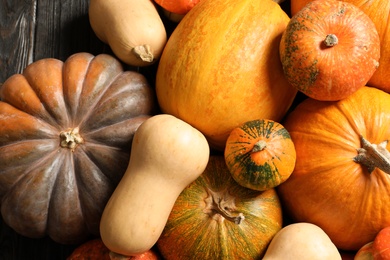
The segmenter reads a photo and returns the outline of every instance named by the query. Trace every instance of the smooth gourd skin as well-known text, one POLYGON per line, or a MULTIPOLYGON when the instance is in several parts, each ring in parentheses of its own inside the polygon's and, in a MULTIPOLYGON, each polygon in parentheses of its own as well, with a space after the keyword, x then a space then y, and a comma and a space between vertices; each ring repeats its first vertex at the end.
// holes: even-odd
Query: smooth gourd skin
POLYGON ((199 131, 183 121, 173 116, 165 114, 160 114, 149 119, 139 127, 134 137, 129 165, 125 174, 112 195, 103 212, 100 226, 102 240, 110 250, 123 255, 133 255, 147 251, 155 244, 163 229, 176 199, 184 188, 198 177, 204 170, 209 159, 210 150, 206 139, 199 131))
POLYGON ((223 150, 227 137, 232 129, 247 121, 260 118, 266 118, 278 121, 285 115, 295 96, 296 90, 289 84, 284 76, 279 57, 279 48, 280 38, 287 25, 289 18, 279 5, 271 0, 260 1, 244 0, 238 1, 232 0, 201 1, 188 12, 170 36, 159 63, 156 78, 156 91, 159 104, 163 112, 171 114, 189 123, 201 131, 206 137, 213 148, 223 150))
POLYGON ((311 223, 300 222, 296 223, 290 224, 281 229, 273 238, 267 249, 266 253, 263 260, 318 260, 342 260, 341 256, 337 248, 330 239, 328 235, 319 227, 311 223))
POLYGON ((37 61, 26 67, 22 74, 15 74, 5 81, 1 89, 0 102, 0 185, 1 212, 4 222, 20 234, 27 237, 37 238, 48 236, 56 242, 64 244, 83 242, 90 234, 98 235, 100 218, 108 199, 127 168, 133 134, 141 123, 155 113, 155 95, 144 76, 132 71, 124 71, 120 62, 110 55, 102 54, 95 56, 88 53, 76 53, 64 61, 48 58, 37 61), (61 142, 67 139, 60 133, 70 129, 76 129, 83 140, 73 147, 67 146, 61 142))
POLYGON ((147 66, 153 63, 160 57, 167 40, 166 30, 154 3, 152 0, 91 0, 89 7, 89 18, 91 26, 97 37, 105 43, 109 44, 112 50, 118 58, 129 65, 136 66, 147 66), (149 46, 150 50, 144 59, 141 59, 135 50, 138 46, 143 46, 145 45, 149 46))
MULTIPOLYGON (((381 56, 379 60, 379 66, 367 84, 367 85, 376 87, 390 93, 390 72, 388 68, 390 64, 390 28, 389 24, 390 18, 390 1, 386 0, 342 0, 345 2, 352 3, 358 7, 369 16, 374 23, 378 32, 381 44, 380 49, 381 56)), ((311 0, 291 0, 291 14, 294 15, 308 3, 313 1, 311 0)))
MULTIPOLYGON (((390 179, 388 173, 380 169, 376 168, 370 173, 365 165, 358 163, 354 159, 358 154, 357 149, 362 148, 361 135, 371 143, 377 145, 390 139, 390 95, 378 89, 369 87, 363 87, 346 99, 336 102, 324 102, 308 99, 299 104, 286 118, 284 125, 289 132, 294 143, 297 155, 295 168, 291 176, 277 188, 286 213, 295 221, 315 223, 326 232, 338 248, 346 250, 357 250, 365 244, 373 240, 376 234, 383 228, 390 225, 390 179)), ((387 143, 386 150, 390 149, 387 143)))
POLYGON ((241 185, 248 188, 261 191, 273 188, 286 181, 291 174, 295 166, 296 156, 295 147, 287 130, 279 123, 272 120, 260 119, 246 122, 232 131, 227 140, 224 152, 224 157, 228 168, 234 179, 241 185))

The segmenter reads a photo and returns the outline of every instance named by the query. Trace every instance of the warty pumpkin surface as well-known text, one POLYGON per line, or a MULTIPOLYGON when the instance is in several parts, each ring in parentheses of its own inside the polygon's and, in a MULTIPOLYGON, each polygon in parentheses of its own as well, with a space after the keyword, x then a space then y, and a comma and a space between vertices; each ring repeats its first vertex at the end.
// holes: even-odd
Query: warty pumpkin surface
MULTIPOLYGON (((390 1, 386 0, 343 0, 343 2, 351 3, 360 8, 364 12, 368 15, 375 25, 379 35, 381 45, 380 50, 381 55, 379 61, 379 66, 378 68, 368 82, 367 85, 376 87, 390 93, 390 71, 387 69, 390 65, 390 27, 389 23, 390 19, 390 1)), ((308 3, 314 0, 291 0, 291 14, 294 15, 300 10, 308 3)))
POLYGON ((241 185, 248 188, 261 191, 276 187, 288 179, 292 172, 295 166, 296 154, 294 145, 288 132, 283 125, 272 120, 264 119, 249 121, 232 130, 227 140, 224 152, 224 157, 228 168, 233 178, 241 185))
POLYGON ((35 238, 49 235, 54 241, 65 244, 81 242, 91 234, 99 234, 99 221, 106 202, 127 168, 133 135, 139 125, 154 113, 155 105, 155 94, 143 75, 130 71, 124 71, 120 62, 111 56, 103 54, 96 56, 86 53, 77 53, 68 58, 65 62, 49 58, 37 61, 26 67, 22 74, 16 74, 7 79, 1 89, 0 116, 0 193, 1 213, 5 223, 22 235, 35 238))
POLYGON ((353 4, 334 0, 324 0, 322 1, 315 1, 308 4, 292 17, 282 37, 280 47, 280 57, 286 77, 293 86, 311 98, 327 101, 335 101, 345 98, 365 85, 379 66, 380 48, 380 40, 374 24, 365 13, 353 4))
POLYGON ((188 12, 172 33, 165 47, 159 63, 156 78, 156 92, 161 109, 165 113, 171 114, 185 121, 201 131, 207 138, 212 148, 223 150, 227 137, 232 129, 247 121, 259 118, 267 118, 277 121, 281 120, 291 105, 297 91, 289 84, 284 76, 279 56, 279 45, 281 36, 287 25, 289 18, 279 5, 271 0, 259 1, 244 0, 240 1, 230 0, 202 0, 188 12))
POLYGON ((373 240, 376 234, 383 228, 390 225, 390 171, 389 167, 390 157, 388 140, 390 139, 390 94, 372 87, 363 87, 346 99, 336 102, 324 102, 308 99, 302 102, 286 119, 284 125, 289 132, 296 148, 297 157, 295 169, 287 181, 277 187, 282 203, 285 207, 286 213, 290 215, 294 221, 303 222, 309 222, 318 225, 324 230, 339 249, 352 250, 357 250, 365 244, 373 240))
POLYGON ((171 212, 164 230, 157 243, 159 250, 164 258, 172 260, 181 259, 261 259, 268 245, 273 237, 282 227, 282 211, 278 195, 274 188, 266 191, 255 191, 238 185, 232 178, 226 166, 223 155, 212 155, 206 168, 202 175, 185 189, 179 196, 171 212))

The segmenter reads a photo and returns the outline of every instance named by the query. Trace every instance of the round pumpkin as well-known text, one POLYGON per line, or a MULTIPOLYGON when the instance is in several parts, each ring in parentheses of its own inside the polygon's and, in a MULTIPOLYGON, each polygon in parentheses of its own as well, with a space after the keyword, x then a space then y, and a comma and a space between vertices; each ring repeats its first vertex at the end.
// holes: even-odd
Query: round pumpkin
MULTIPOLYGON (((389 25, 390 17, 390 1, 386 0, 343 0, 343 2, 347 2, 353 4, 361 9, 365 13, 368 15, 375 25, 380 39, 380 51, 381 55, 379 61, 379 66, 368 82, 367 85, 376 87, 390 93, 390 71, 387 69, 390 65, 390 23, 389 25)), ((294 15, 300 10, 308 3, 314 0, 291 0, 290 4, 291 6, 291 14, 294 15)))
POLYGON ((282 228, 282 212, 280 202, 276 192, 273 188, 266 191, 255 191, 238 185, 232 178, 226 166, 223 156, 219 155, 212 155, 203 174, 185 189, 179 196, 174 205, 162 234, 157 242, 158 248, 164 258, 172 260, 181 259, 259 259, 264 255, 266 248, 273 237, 282 228))
POLYGON ((160 258, 155 248, 153 248, 141 254, 134 256, 125 256, 117 254, 111 251, 106 247, 101 238, 95 238, 90 240, 83 243, 74 249, 74 251, 65 260, 89 260, 87 259, 94 260, 159 260, 160 258))
POLYGON ((286 119, 284 126, 289 132, 294 143, 297 155, 295 170, 286 181, 277 187, 278 192, 288 215, 296 222, 308 222, 318 225, 324 230, 339 249, 350 250, 357 250, 365 244, 373 240, 376 234, 383 228, 390 225, 390 157, 388 140, 390 140, 390 94, 372 87, 363 87, 347 98, 336 102, 323 102, 308 98, 298 105, 286 119))
POLYGON ((286 77, 292 85, 309 97, 320 100, 329 101, 335 101, 345 98, 365 85, 379 66, 380 48, 380 39, 374 24, 368 16, 355 5, 335 0, 326 0, 322 1, 315 1, 308 4, 292 17, 282 37, 280 47, 280 57, 286 77))
POLYGON ((295 166, 296 156, 295 147, 287 130, 279 123, 272 120, 264 119, 249 121, 232 130, 227 140, 224 152, 224 157, 228 168, 234 180, 243 186, 252 189, 261 191, 276 187, 288 179, 292 172, 295 166))
POLYGON ((223 151, 228 135, 234 128, 247 121, 262 118, 267 118, 277 121, 281 120, 291 105, 297 91, 289 84, 284 76, 279 56, 279 45, 281 36, 287 25, 289 18, 279 5, 271 0, 256 1, 248 0, 214 0, 212 1, 201 1, 191 9, 175 29, 170 37, 164 50, 158 66, 156 78, 156 93, 161 110, 165 113, 171 114, 187 122, 202 132, 208 140, 212 148, 223 151))
POLYGON ((0 189, 1 213, 5 223, 22 235, 34 238, 48 235, 55 241, 63 244, 78 243, 92 234, 99 234, 99 224, 101 215, 107 201, 126 169, 129 161, 132 138, 138 126, 154 113, 155 105, 155 94, 144 76, 136 72, 124 71, 120 62, 112 56, 103 54, 96 56, 86 53, 77 53, 68 58, 65 62, 50 58, 39 60, 26 67, 22 74, 16 74, 7 79, 1 89, 0 116, 0 189))

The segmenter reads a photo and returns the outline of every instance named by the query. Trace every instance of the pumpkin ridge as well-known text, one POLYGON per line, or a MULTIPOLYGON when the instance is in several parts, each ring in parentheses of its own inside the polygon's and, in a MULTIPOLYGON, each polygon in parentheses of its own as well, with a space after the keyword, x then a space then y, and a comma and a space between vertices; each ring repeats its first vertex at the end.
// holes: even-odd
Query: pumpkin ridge
MULTIPOLYGON (((94 76, 94 66, 104 66, 103 70, 104 72, 104 68, 108 68, 114 71, 109 71, 113 74, 115 70, 115 74, 113 77, 110 73, 109 81, 105 80, 105 81, 99 83, 103 86, 102 90, 97 89, 93 88, 94 91, 99 91, 98 96, 93 96, 93 103, 88 105, 87 113, 83 114, 81 118, 79 118, 81 111, 76 114, 78 119, 77 122, 77 126, 81 129, 83 128, 83 124, 88 120, 95 109, 104 95, 104 94, 111 86, 121 75, 123 72, 122 66, 119 61, 112 57, 107 55, 101 54, 102 55, 95 56, 88 64, 81 91, 81 96, 86 91, 88 82, 88 78, 94 76), (100 60, 109 60, 100 65, 100 60), (109 67, 116 65, 114 70, 109 67)), ((80 99, 78 104, 78 108, 82 111, 85 100, 80 99)), ((97 84, 94 82, 94 86, 97 84)))

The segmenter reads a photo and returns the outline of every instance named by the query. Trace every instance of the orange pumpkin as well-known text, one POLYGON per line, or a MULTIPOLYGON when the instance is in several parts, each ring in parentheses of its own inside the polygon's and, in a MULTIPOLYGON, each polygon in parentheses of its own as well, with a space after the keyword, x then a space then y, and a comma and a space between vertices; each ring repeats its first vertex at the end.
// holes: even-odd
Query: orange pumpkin
POLYGON ((343 99, 365 85, 378 67, 380 54, 380 40, 374 24, 368 16, 357 7, 351 4, 334 0, 324 0, 322 1, 315 1, 308 4, 292 17, 282 37, 280 47, 280 56, 285 74, 290 83, 299 90, 308 96, 319 100, 332 101, 343 99))
POLYGON ((273 188, 284 182, 291 174, 295 166, 296 154, 294 145, 288 132, 280 123, 266 119, 256 120, 247 122, 233 130, 228 137, 224 153, 224 157, 228 168, 234 179, 241 185, 248 188, 261 191, 273 188))
MULTIPOLYGON (((365 13, 368 15, 375 25, 378 32, 381 44, 380 50, 381 56, 379 60, 379 66, 378 68, 370 79, 367 84, 378 88, 390 93, 390 71, 387 69, 390 65, 390 23, 389 25, 390 17, 390 1, 386 0, 343 0, 343 2, 347 2, 353 4, 361 9, 365 13)), ((308 3, 314 0, 291 0, 291 14, 294 15, 300 10, 308 3)))
POLYGON ((314 223, 322 228, 329 236, 339 249, 352 250, 357 250, 365 244, 373 240, 376 234, 383 228, 390 225, 390 155, 389 151, 390 145, 390 94, 372 87, 363 87, 349 97, 337 102, 323 102, 312 99, 308 99, 299 104, 286 119, 284 126, 289 132, 296 148, 297 157, 295 169, 290 177, 277 188, 285 209, 294 221, 314 223))
POLYGON ((89 259, 94 260, 157 260, 161 259, 157 253, 155 247, 141 254, 134 256, 125 256, 117 254, 111 251, 106 247, 101 238, 94 238, 82 244, 75 248, 71 255, 67 257, 67 260, 85 260, 89 259))
POLYGON ((214 0, 212 1, 201 1, 186 15, 173 32, 168 41, 159 63, 156 78, 156 91, 159 104, 163 112, 173 115, 192 125, 204 134, 212 147, 223 151, 228 135, 234 128, 247 121, 262 118, 267 118, 277 121, 281 120, 292 103, 297 91, 289 84, 284 76, 279 56, 279 45, 281 36, 287 25, 289 18, 279 5, 271 0, 256 1, 248 0, 214 0))
POLYGON ((282 228, 282 210, 278 196, 274 188, 262 192, 245 188, 237 184, 232 178, 225 164, 223 156, 215 155, 210 157, 209 162, 203 174, 182 192, 175 203, 164 230, 157 243, 158 248, 164 258, 169 260, 188 259, 261 259, 268 245, 273 237, 282 228))
POLYGON ((165 10, 172 13, 179 14, 183 15, 189 12, 200 0, 154 0, 155 2, 165 10))
POLYGON ((91 234, 98 235, 100 218, 106 203, 126 170, 129 161, 132 139, 137 127, 155 112, 156 105, 154 92, 143 75, 132 71, 124 71, 120 62, 110 55, 102 54, 95 56, 88 53, 75 53, 64 62, 56 59, 47 58, 35 62, 26 67, 22 74, 16 74, 7 79, 1 89, 0 96, 0 180, 0 195, 1 213, 5 223, 21 235, 36 238, 48 235, 56 242, 64 244, 75 244, 85 240, 91 234))

